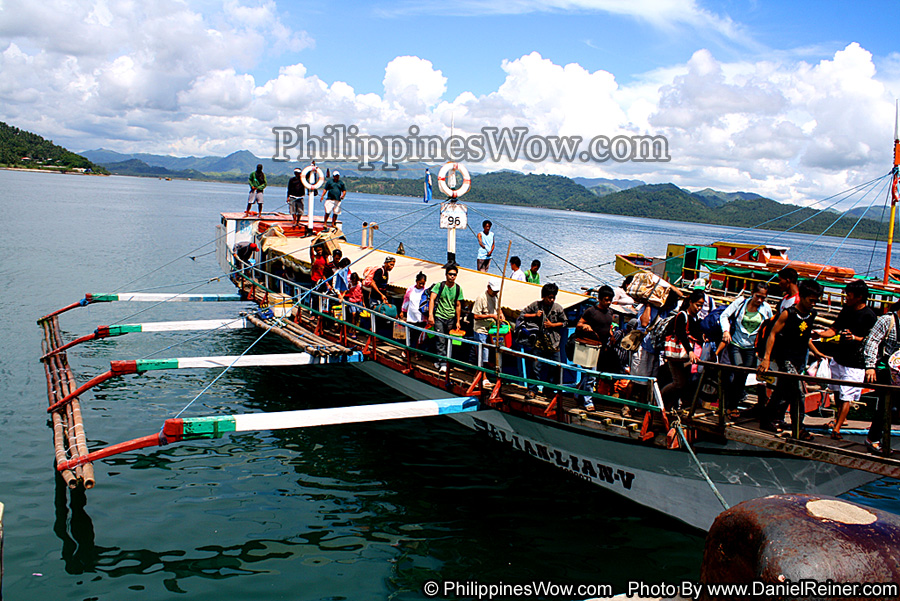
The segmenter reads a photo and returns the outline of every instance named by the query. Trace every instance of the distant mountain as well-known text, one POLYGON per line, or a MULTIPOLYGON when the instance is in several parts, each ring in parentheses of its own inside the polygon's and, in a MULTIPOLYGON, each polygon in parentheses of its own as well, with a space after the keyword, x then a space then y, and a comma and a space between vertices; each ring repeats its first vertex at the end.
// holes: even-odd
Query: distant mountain
POLYGON ((709 207, 697 197, 673 184, 652 184, 635 187, 599 197, 595 195, 574 204, 571 208, 585 211, 644 217, 681 220, 700 222, 708 215, 709 207))
POLYGON ((72 152, 47 140, 36 134, 0 122, 0 165, 60 171, 75 170, 91 171, 95 173, 106 173, 106 171, 83 156, 72 152))
MULTIPOLYGON (((270 158, 261 158, 246 150, 237 151, 224 157, 215 156, 197 157, 178 157, 140 153, 124 154, 100 148, 82 153, 91 160, 104 165, 123 162, 136 159, 152 167, 159 167, 178 172, 196 172, 217 180, 226 181, 243 181, 251 171, 255 170, 257 164, 262 164, 265 172, 273 176, 281 175, 290 177, 295 168, 305 166, 295 162, 274 161, 270 158)), ((339 161, 317 161, 322 169, 338 169, 343 175, 351 177, 374 177, 390 179, 405 178, 421 178, 428 164, 420 163, 400 163, 396 171, 385 171, 381 169, 382 163, 373 163, 374 170, 368 172, 360 170, 357 162, 339 161)), ((436 174, 434 167, 432 171, 436 174)))
POLYGON ((708 188, 692 193, 697 197, 709 207, 714 208, 735 200, 756 200, 765 198, 757 194, 744 192, 735 192, 729 193, 714 190, 710 188, 708 188))
MULTIPOLYGON (((505 171, 473 175, 471 190, 465 197, 466 202, 478 202, 498 204, 560 208, 569 208, 573 202, 596 198, 593 194, 570 179, 562 176, 529 174, 505 171)), ((376 178, 356 178, 349 181, 350 189, 356 192, 410 196, 417 197, 423 195, 423 179, 399 179, 391 180, 376 178)), ((445 198, 438 190, 437 182, 433 178, 433 190, 435 199, 445 198)))
POLYGON ((105 166, 112 174, 145 177, 163 177, 185 179, 202 179, 205 175, 197 171, 177 171, 168 169, 164 167, 150 165, 138 159, 128 159, 128 160, 110 163, 105 163, 105 166))
POLYGON ((573 181, 589 189, 601 187, 606 187, 614 189, 614 191, 618 191, 644 185, 647 183, 639 180, 623 179, 593 178, 574 177, 573 181))
POLYGON ((869 219, 885 223, 889 223, 890 219, 890 206, 873 206, 867 210, 867 207, 859 207, 848 210, 847 213, 857 218, 865 214, 865 219, 869 219))
MULTIPOLYGON (((581 202, 574 203, 571 208, 592 212, 743 227, 754 227, 764 222, 766 229, 783 231, 789 228, 802 233, 820 233, 830 228, 827 233, 832 236, 846 236, 858 219, 849 214, 835 221, 835 214, 778 202, 755 194, 741 193, 718 193, 704 189, 705 194, 693 194, 672 184, 657 184, 637 187, 581 202), (726 198, 733 198, 723 204, 719 203, 726 198)), ((851 237, 869 239, 883 236, 886 225, 874 219, 863 219, 854 228, 851 237)))

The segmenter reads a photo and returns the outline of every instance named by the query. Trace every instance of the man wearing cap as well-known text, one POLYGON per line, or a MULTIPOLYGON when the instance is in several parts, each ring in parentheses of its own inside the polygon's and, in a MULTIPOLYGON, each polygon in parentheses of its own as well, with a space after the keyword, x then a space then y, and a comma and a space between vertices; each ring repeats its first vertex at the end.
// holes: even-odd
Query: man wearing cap
MULTIPOLYGON (((474 336, 476 340, 485 344, 488 342, 488 328, 497 325, 497 319, 501 323, 505 321, 503 315, 498 306, 498 293, 500 289, 500 281, 494 277, 488 281, 486 289, 474 302, 472 308, 472 315, 474 322, 474 336)), ((482 367, 487 363, 489 356, 489 350, 488 346, 482 346, 482 367)), ((489 384, 487 377, 485 376, 483 382, 489 384)))
POLYGON ((294 176, 288 181, 287 192, 287 201, 293 220, 294 225, 299 225, 304 211, 304 198, 306 190, 301 177, 302 169, 297 168, 293 170, 294 176))
POLYGON ((258 247, 254 242, 248 241, 244 241, 236 244, 234 248, 234 254, 236 258, 236 267, 240 270, 244 270, 249 266, 253 256, 258 251, 258 247))
POLYGON ((339 171, 335 170, 332 174, 332 181, 327 181, 324 187, 325 200, 324 204, 325 212, 324 224, 328 222, 328 214, 332 214, 332 227, 336 227, 337 216, 341 213, 340 203, 344 198, 346 194, 346 187, 345 183, 341 181, 339 171))

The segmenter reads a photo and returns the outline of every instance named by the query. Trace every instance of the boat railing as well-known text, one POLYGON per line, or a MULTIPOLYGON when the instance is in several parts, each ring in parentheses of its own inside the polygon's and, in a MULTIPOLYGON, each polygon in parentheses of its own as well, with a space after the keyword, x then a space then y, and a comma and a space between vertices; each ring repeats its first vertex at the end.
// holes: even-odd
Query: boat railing
MULTIPOLYGON (((772 371, 765 372, 766 377, 781 378, 825 385, 831 384, 845 386, 857 384, 859 388, 870 389, 882 394, 885 401, 882 408, 884 420, 881 434, 882 454, 890 457, 891 429, 891 411, 895 401, 894 396, 900 394, 900 386, 891 385, 874 382, 859 382, 830 378, 825 378, 803 374, 772 371)), ((720 427, 724 428, 728 426, 725 407, 724 386, 722 380, 723 371, 728 371, 747 374, 757 374, 757 369, 748 367, 705 361, 700 361, 696 363, 704 368, 700 376, 688 414, 689 418, 693 417, 699 405, 699 396, 705 380, 712 373, 717 378, 718 398, 717 415, 720 427)), ((797 439, 800 435, 800 426, 799 411, 803 410, 803 403, 796 403, 792 410, 792 434, 797 439)), ((763 381, 759 385, 768 385, 763 381)), ((765 402, 762 398, 757 402, 765 402)))
MULTIPOLYGON (((337 324, 341 327, 341 342, 346 345, 348 329, 358 332, 369 339, 368 347, 373 357, 377 358, 377 340, 403 350, 406 354, 407 368, 412 369, 412 357, 416 355, 446 362, 450 365, 494 376, 500 380, 525 385, 539 386, 545 389, 654 412, 664 411, 656 378, 603 372, 577 365, 564 363, 522 351, 431 330, 403 320, 375 312, 372 308, 342 300, 328 292, 320 291, 266 272, 266 276, 273 278, 298 289, 298 294, 288 297, 298 310, 306 310, 316 317, 337 324), (590 377, 608 381, 625 380, 647 385, 648 403, 599 393, 583 387, 590 377), (503 370, 502 356, 531 362, 535 361, 558 373, 559 379, 558 383, 521 376, 503 370), (410 335, 422 335, 446 338, 446 356, 410 345, 410 335), (402 341, 379 334, 376 319, 382 320, 390 324, 392 329, 398 327, 403 328, 404 334, 402 341), (474 363, 453 357, 453 348, 456 344, 466 346, 475 351, 476 359, 474 363), (354 324, 347 320, 347 310, 352 307, 359 312, 366 311, 369 327, 354 324), (495 368, 486 367, 483 363, 483 352, 485 348, 496 351, 499 358, 495 368), (567 373, 575 377, 575 386, 565 384, 567 373), (338 304, 341 308, 341 314, 338 318, 330 309, 338 304)), ((237 271, 232 273, 270 295, 283 295, 237 271)), ((450 373, 448 369, 444 376, 445 382, 449 385, 450 373)))

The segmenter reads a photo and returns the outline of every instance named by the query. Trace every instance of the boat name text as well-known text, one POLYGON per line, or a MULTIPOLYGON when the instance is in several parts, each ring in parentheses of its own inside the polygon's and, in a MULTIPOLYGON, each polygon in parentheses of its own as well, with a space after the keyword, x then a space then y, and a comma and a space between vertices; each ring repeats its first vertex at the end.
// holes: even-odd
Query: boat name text
POLYGON ((486 434, 496 441, 508 444, 515 449, 526 453, 593 482, 611 484, 619 483, 626 490, 631 490, 635 476, 634 473, 604 465, 594 461, 552 448, 529 439, 506 431, 477 418, 473 418, 475 430, 486 434))

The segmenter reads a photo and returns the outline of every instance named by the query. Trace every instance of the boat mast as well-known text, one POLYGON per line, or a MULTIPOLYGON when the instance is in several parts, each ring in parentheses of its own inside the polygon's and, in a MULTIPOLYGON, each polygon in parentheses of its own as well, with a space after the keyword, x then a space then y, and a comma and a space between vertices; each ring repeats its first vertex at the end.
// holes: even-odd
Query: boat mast
POLYGON ((891 258, 897 203, 900 196, 898 174, 900 170, 900 134, 898 130, 898 114, 900 114, 900 102, 898 102, 898 106, 895 112, 895 130, 894 153, 894 165, 892 173, 891 198, 891 206, 888 237, 883 283, 888 285, 891 266, 891 258))

